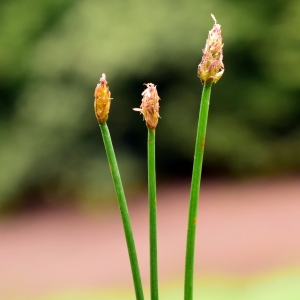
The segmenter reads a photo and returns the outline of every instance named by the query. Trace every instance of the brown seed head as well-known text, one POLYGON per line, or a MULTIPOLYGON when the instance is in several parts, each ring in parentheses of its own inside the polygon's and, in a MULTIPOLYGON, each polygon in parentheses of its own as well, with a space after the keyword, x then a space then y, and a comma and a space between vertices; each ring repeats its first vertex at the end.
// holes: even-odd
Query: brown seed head
POLYGON ((99 81, 99 84, 96 85, 94 96, 95 96, 94 105, 95 114, 97 119, 100 123, 104 122, 108 119, 108 115, 112 98, 110 98, 111 94, 109 90, 108 83, 107 83, 105 74, 102 74, 102 76, 99 81))
POLYGON ((221 26, 217 22, 213 14, 212 17, 215 22, 213 29, 209 32, 208 37, 205 48, 203 51, 203 55, 202 60, 198 67, 198 75, 203 83, 209 80, 215 83, 220 79, 224 72, 223 57, 223 48, 221 32, 221 26))
POLYGON ((158 118, 160 117, 159 112, 159 103, 158 103, 160 99, 157 92, 156 87, 153 83, 148 83, 144 85, 148 86, 147 87, 142 94, 143 98, 142 97, 142 102, 140 108, 135 108, 132 110, 138 111, 142 114, 143 114, 144 119, 146 122, 147 127, 151 129, 155 129, 158 123, 158 118))

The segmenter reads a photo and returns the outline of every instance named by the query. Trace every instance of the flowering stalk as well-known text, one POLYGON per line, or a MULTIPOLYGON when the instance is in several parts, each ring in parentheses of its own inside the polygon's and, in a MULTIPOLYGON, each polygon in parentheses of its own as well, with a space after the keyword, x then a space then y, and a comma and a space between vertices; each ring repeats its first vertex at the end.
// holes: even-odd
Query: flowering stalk
POLYGON ((137 257, 135 245, 132 231, 128 209, 125 196, 119 171, 116 158, 114 151, 112 142, 108 128, 106 123, 108 116, 111 101, 109 88, 106 79, 105 74, 102 74, 100 81, 95 90, 95 99, 94 104, 95 114, 99 124, 101 131, 112 177, 116 193, 119 206, 125 234, 131 267, 135 290, 136 298, 138 300, 143 300, 144 298, 141 279, 137 257))
POLYGON ((143 116, 146 122, 146 125, 148 129, 148 145, 147 149, 148 153, 148 191, 149 213, 149 225, 150 247, 150 276, 151 298, 153 300, 159 300, 158 289, 158 279, 157 246, 157 227, 156 204, 156 183, 155 160, 155 132, 159 117, 159 106, 158 102, 160 99, 157 93, 156 87, 151 83, 146 84, 147 88, 142 94, 143 97, 141 107, 133 109, 140 112, 143 116))
POLYGON ((203 90, 201 100, 197 132, 195 150, 193 169, 191 185, 188 224, 186 251, 185 274, 184 297, 185 300, 193 300, 193 287, 194 265, 195 241, 197 218, 198 203, 199 197, 201 176, 205 141, 207 123, 211 90, 211 86, 219 80, 224 71, 224 66, 222 61, 223 57, 223 48, 221 32, 221 26, 217 24, 214 16, 212 15, 215 22, 213 28, 209 33, 205 48, 203 51, 203 57, 201 62, 198 67, 198 74, 203 84, 203 90))

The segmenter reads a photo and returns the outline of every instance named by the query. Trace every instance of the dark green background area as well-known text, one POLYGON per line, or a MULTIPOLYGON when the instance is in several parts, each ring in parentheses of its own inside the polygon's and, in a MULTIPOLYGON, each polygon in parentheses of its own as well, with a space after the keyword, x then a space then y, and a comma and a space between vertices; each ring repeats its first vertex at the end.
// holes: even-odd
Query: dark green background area
POLYGON ((93 111, 93 91, 102 73, 106 73, 113 98, 108 122, 125 186, 130 192, 146 183, 146 147, 147 131, 141 116, 131 110, 139 106, 144 83, 156 83, 161 100, 161 118, 157 130, 157 165, 158 179, 181 176, 190 176, 192 165, 197 120, 202 86, 196 75, 207 35, 214 23, 209 13, 213 12, 223 29, 225 73, 219 82, 213 86, 207 136, 203 176, 233 177, 297 174, 300 169, 300 34, 300 1, 237 1, 231 0, 195 1, 116 1, 14 0, 16 1, 0 1, 0 208, 20 206, 70 199, 84 203, 92 203, 111 198, 113 189, 99 129, 93 111))

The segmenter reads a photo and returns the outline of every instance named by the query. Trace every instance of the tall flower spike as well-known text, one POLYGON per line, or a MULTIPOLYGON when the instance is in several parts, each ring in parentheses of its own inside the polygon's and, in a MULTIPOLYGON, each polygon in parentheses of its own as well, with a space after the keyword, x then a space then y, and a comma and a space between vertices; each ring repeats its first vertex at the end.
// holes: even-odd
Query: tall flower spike
POLYGON ((142 94, 143 98, 142 97, 142 102, 140 108, 136 108, 132 109, 135 111, 139 111, 142 115, 143 114, 144 119, 146 122, 147 127, 151 129, 155 129, 158 123, 158 118, 160 118, 159 111, 159 103, 158 103, 160 99, 157 92, 156 87, 153 83, 148 83, 144 85, 148 86, 147 87, 142 94))
POLYGON ((95 114, 97 119, 100 123, 104 122, 108 119, 108 115, 112 98, 110 98, 111 94, 109 90, 108 83, 106 80, 106 75, 102 73, 102 76, 99 81, 95 89, 94 97, 95 95, 94 106, 95 114))
POLYGON ((207 81, 211 81, 215 83, 220 79, 224 72, 223 57, 223 48, 221 32, 221 26, 217 23, 216 19, 212 13, 211 15, 215 23, 213 29, 209 32, 208 37, 205 48, 203 51, 203 55, 202 60, 198 67, 198 76, 201 80, 203 84, 207 81))

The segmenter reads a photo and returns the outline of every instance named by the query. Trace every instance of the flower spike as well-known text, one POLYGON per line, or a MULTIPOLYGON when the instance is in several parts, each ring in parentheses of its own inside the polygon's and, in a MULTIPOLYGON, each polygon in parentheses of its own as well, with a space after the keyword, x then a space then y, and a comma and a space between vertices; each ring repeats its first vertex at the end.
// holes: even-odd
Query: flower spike
POLYGON ((100 123, 104 122, 108 119, 108 115, 110 107, 111 101, 111 94, 109 90, 108 83, 106 80, 106 75, 103 73, 95 89, 94 96, 95 96, 94 105, 95 114, 97 119, 100 123))
POLYGON ((142 97, 142 102, 140 108, 136 108, 132 109, 135 111, 139 111, 142 115, 143 114, 144 119, 146 122, 147 127, 151 129, 155 129, 158 123, 158 118, 160 118, 159 111, 159 103, 158 103, 160 99, 157 92, 156 87, 153 83, 148 83, 144 85, 148 86, 147 87, 142 94, 143 98, 142 97))
POLYGON ((201 80, 203 84, 208 81, 215 83, 220 79, 224 72, 223 57, 223 48, 221 32, 221 25, 217 24, 217 20, 213 14, 211 15, 215 23, 212 30, 209 32, 208 37, 205 48, 203 51, 203 55, 202 60, 198 67, 198 76, 201 80))

